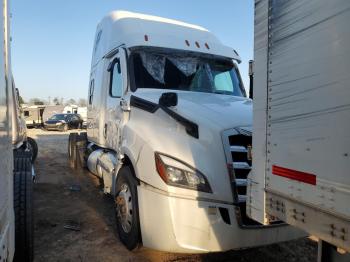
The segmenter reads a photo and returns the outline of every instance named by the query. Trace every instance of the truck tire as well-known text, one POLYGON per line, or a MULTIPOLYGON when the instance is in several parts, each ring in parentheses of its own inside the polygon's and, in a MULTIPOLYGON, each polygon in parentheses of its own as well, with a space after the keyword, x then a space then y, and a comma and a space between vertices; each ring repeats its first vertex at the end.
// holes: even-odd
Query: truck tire
POLYGON ((116 221, 118 234, 121 241, 129 250, 133 250, 139 247, 141 243, 141 234, 140 227, 138 206, 137 189, 136 190, 137 183, 134 178, 132 170, 127 166, 121 168, 119 172, 118 177, 116 184, 115 208, 116 214, 116 221))
POLYGON ((26 261, 30 262, 33 261, 33 254, 34 240, 33 235, 34 231, 33 224, 33 200, 32 196, 33 190, 32 172, 31 153, 23 150, 16 150, 14 157, 14 202, 15 224, 15 252, 14 261, 26 261))
POLYGON ((32 163, 34 163, 37 157, 38 153, 38 146, 36 142, 33 138, 27 137, 27 142, 30 149, 32 153, 32 163))
POLYGON ((67 132, 69 129, 68 124, 64 124, 64 125, 62 129, 63 132, 67 132))
POLYGON ((78 135, 77 133, 70 133, 69 137, 68 148, 68 154, 70 166, 73 168, 76 168, 77 164, 77 146, 76 146, 78 135))
POLYGON ((77 159, 76 167, 79 168, 86 168, 87 166, 86 159, 85 154, 86 156, 87 146, 87 133, 85 132, 81 132, 77 137, 76 145, 77 159))
POLYGON ((79 139, 79 141, 87 141, 87 132, 80 132, 79 139))

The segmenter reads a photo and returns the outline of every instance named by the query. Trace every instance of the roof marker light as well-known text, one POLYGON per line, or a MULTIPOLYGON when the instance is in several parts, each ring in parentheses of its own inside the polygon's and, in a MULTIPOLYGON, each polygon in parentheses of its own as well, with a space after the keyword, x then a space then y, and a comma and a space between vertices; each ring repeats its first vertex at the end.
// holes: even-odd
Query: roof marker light
POLYGON ((200 49, 200 44, 196 41, 195 43, 198 49, 199 47, 200 49))
POLYGON ((210 48, 208 44, 206 43, 205 42, 205 46, 209 51, 210 48))
POLYGON ((146 42, 149 40, 148 35, 144 35, 144 38, 146 42))
POLYGON ((185 40, 186 45, 189 46, 190 46, 190 44, 188 40, 185 40))

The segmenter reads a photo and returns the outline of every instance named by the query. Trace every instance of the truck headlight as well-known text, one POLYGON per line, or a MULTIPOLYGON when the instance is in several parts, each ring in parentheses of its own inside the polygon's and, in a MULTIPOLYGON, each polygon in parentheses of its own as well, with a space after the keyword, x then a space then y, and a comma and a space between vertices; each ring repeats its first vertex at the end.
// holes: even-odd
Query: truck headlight
POLYGON ((155 158, 156 168, 158 173, 164 182, 169 185, 189 189, 200 191, 208 193, 213 193, 207 179, 202 173, 179 160, 173 158, 159 153, 155 153, 155 158))

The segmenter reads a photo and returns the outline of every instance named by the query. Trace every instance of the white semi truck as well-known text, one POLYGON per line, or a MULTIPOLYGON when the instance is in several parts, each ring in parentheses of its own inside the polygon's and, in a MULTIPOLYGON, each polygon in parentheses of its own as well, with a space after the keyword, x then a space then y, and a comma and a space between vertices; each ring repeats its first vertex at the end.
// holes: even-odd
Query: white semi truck
POLYGON ((248 178, 248 190, 247 213, 253 219, 267 225, 281 220, 302 229, 324 241, 319 251, 319 258, 329 262, 336 258, 342 261, 350 261, 349 255, 340 256, 335 252, 336 248, 326 248, 332 245, 342 252, 350 252, 350 151, 350 29, 350 0, 309 0, 283 1, 255 0, 255 37, 253 151, 253 169, 248 178))
POLYGON ((33 260, 33 233, 32 200, 33 172, 32 163, 35 159, 35 153, 33 153, 37 148, 35 141, 26 136, 25 122, 21 116, 18 101, 18 93, 14 85, 11 70, 10 41, 9 32, 9 6, 7 0, 1 0, 0 25, 0 116, 0 223, 0 261, 27 261, 29 262, 33 260))
MULTIPOLYGON (((129 249, 133 249, 141 243, 147 247, 159 250, 188 253, 220 251, 260 246, 293 239, 303 236, 302 232, 277 221, 272 225, 265 226, 248 218, 245 212, 247 176, 251 168, 251 150, 252 100, 247 98, 237 66, 241 59, 235 50, 222 44, 212 33, 202 27, 164 18, 121 11, 110 13, 98 26, 93 51, 88 99, 87 151, 87 165, 90 171, 102 179, 105 193, 113 194, 115 201, 117 229, 121 240, 129 249)), ((76 158, 75 141, 86 139, 86 133, 78 137, 71 135, 69 149, 70 158, 76 158)))

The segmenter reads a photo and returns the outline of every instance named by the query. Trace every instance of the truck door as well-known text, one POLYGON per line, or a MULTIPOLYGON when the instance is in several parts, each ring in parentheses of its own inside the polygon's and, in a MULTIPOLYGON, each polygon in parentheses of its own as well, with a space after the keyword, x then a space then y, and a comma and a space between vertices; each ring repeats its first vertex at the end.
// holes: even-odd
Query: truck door
POLYGON ((124 49, 119 49, 118 53, 110 59, 107 70, 108 71, 109 85, 108 95, 107 96, 106 121, 104 129, 104 134, 106 141, 107 147, 114 149, 116 151, 118 151, 118 144, 120 140, 121 136, 123 119, 124 113, 122 106, 124 102, 124 95, 127 89, 127 85, 126 76, 127 75, 125 53, 124 49))

